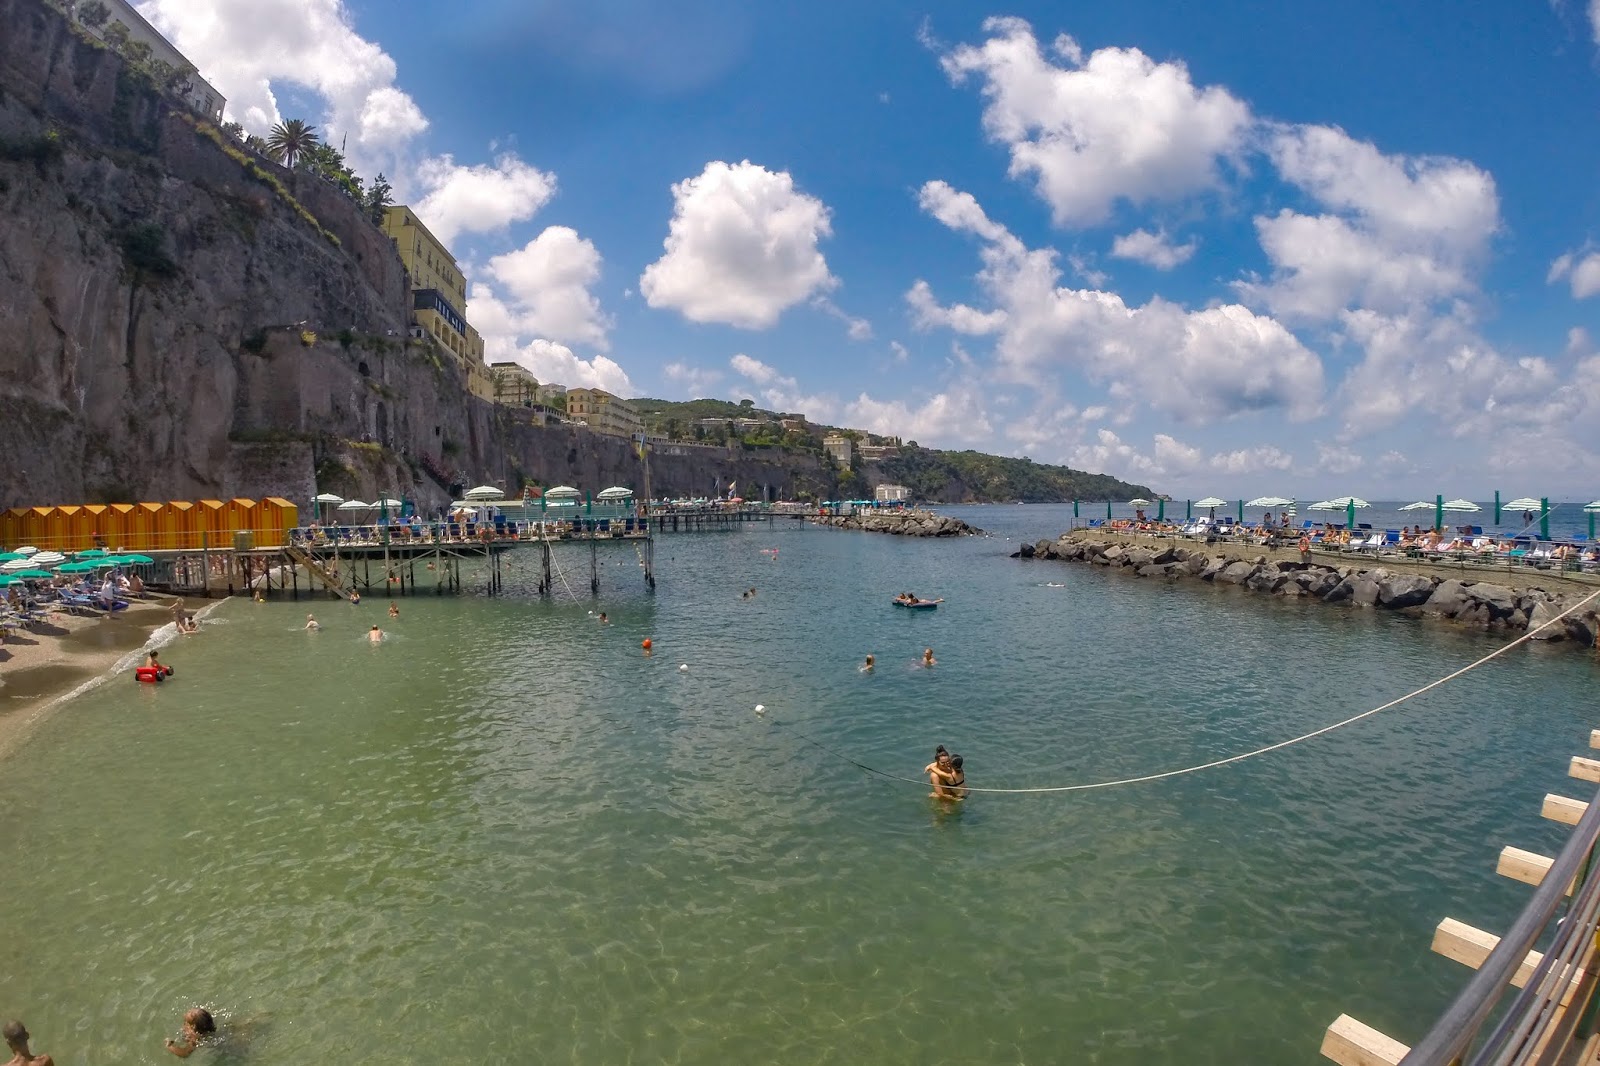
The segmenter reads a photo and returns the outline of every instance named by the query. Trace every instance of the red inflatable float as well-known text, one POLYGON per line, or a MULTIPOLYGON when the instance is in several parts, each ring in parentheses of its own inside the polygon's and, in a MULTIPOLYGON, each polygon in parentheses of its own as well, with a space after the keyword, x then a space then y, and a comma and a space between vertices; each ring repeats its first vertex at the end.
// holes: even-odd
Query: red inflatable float
POLYGON ((138 682, 155 683, 161 682, 174 673, 172 668, 164 665, 152 666, 139 666, 133 671, 138 682))

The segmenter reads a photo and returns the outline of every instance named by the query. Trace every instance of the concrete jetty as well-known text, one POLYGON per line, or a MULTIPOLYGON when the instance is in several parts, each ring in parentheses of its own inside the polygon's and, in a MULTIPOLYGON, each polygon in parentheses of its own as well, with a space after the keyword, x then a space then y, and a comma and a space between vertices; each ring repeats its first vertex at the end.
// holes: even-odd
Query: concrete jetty
MULTIPOLYGON (((1055 539, 1022 545, 1015 558, 1074 561, 1124 571, 1141 577, 1212 582, 1264 594, 1400 612, 1413 616, 1443 619, 1471 627, 1515 633, 1538 627, 1600 589, 1592 574, 1569 577, 1529 568, 1526 573, 1470 563, 1455 565, 1386 557, 1376 559, 1316 553, 1306 562, 1297 550, 1223 542, 1211 543, 1117 532, 1072 530, 1055 539)), ((1600 630, 1600 598, 1534 638, 1569 642, 1582 647, 1594 647, 1600 630)))

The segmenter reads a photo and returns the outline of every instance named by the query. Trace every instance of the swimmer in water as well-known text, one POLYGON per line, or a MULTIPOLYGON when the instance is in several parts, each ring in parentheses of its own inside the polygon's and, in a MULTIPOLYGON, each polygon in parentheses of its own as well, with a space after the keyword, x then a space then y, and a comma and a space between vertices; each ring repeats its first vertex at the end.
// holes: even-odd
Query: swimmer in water
POLYGON ((397 604, 392 600, 389 605, 388 612, 389 617, 398 619, 397 618, 401 615, 397 604))
POLYGON ((320 629, 320 625, 314 617, 314 614, 308 613, 305 624, 303 628, 308 631, 315 631, 320 629))
POLYGON ((208 1037, 214 1035, 216 1031, 215 1021, 209 1011, 201 1006, 190 1010, 185 1014, 183 1028, 178 1039, 167 1039, 165 1045, 167 1050, 178 1057, 185 1058, 192 1054, 208 1037))
POLYGON ((960 799, 952 791, 950 786, 955 782, 955 774, 951 762, 951 756, 943 744, 936 746, 935 759, 923 769, 928 776, 933 790, 930 794, 930 798, 949 799, 960 799))
POLYGON ((378 626, 375 623, 368 632, 368 641, 375 644, 383 642, 384 634, 378 626))
POLYGON ((148 666, 159 669, 164 669, 164 664, 159 663, 157 651, 153 650, 148 653, 148 666))
POLYGON ((11 1021, 0 1028, 0 1034, 14 1057, 4 1066, 54 1066, 52 1057, 48 1055, 34 1055, 29 1048, 30 1035, 21 1021, 11 1021))
POLYGON ((960 754, 956 753, 950 755, 950 764, 952 775, 950 791, 952 798, 960 800, 967 797, 969 791, 965 788, 964 759, 960 754))
POLYGON ((748 595, 752 598, 756 597, 757 592, 756 588, 753 587, 748 590, 748 595))
POLYGON ((360 594, 352 588, 350 592, 349 599, 350 604, 353 606, 359 605, 360 601, 360 594))
POLYGON ((602 611, 599 616, 599 623, 603 625, 609 624, 609 619, 607 613, 602 611))
POLYGON ((873 672, 875 665, 875 658, 872 654, 868 654, 863 665, 859 671, 864 673, 873 672))
POLYGON ((930 647, 925 649, 921 662, 921 665, 925 668, 930 668, 936 665, 937 661, 934 657, 933 651, 930 647))

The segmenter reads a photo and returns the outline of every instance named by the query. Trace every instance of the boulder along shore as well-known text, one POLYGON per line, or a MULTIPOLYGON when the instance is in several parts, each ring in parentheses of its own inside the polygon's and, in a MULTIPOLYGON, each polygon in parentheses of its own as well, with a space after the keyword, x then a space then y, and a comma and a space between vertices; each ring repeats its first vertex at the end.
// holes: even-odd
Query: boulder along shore
POLYGON ((896 512, 870 512, 862 514, 833 516, 825 515, 812 518, 814 523, 843 529, 923 537, 942 537, 984 535, 984 531, 955 518, 924 510, 911 510, 896 512))
MULTIPOLYGON (((1021 547, 1012 558, 1063 560, 1102 566, 1149 578, 1205 581, 1283 597, 1401 612, 1412 616, 1445 619, 1461 625, 1516 634, 1541 626, 1599 589, 1598 585, 1531 570, 1525 575, 1498 570, 1474 573, 1474 569, 1399 562, 1392 566, 1375 565, 1383 560, 1357 562, 1340 556, 1313 556, 1309 563, 1301 560, 1297 551, 1232 544, 1204 544, 1122 534, 1094 534, 1079 530, 1021 547)), ((1600 631, 1600 598, 1532 639, 1569 642, 1583 648, 1595 647, 1600 631)))

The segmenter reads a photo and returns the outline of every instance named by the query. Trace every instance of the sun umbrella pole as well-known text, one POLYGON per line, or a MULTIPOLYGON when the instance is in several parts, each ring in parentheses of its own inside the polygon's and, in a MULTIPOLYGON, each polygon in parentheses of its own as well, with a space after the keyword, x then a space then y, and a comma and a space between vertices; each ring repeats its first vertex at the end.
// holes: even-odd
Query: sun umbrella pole
POLYGON ((1434 528, 1441 531, 1443 527, 1443 499, 1442 494, 1436 495, 1435 508, 1435 519, 1434 528))
POLYGON ((1548 498, 1541 498, 1540 525, 1541 535, 1541 539, 1549 540, 1549 515, 1550 507, 1548 498))
POLYGON ((1496 489, 1494 503, 1494 525, 1501 525, 1502 516, 1501 511, 1501 500, 1499 490, 1496 489))

